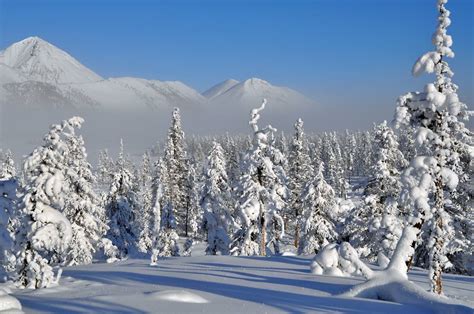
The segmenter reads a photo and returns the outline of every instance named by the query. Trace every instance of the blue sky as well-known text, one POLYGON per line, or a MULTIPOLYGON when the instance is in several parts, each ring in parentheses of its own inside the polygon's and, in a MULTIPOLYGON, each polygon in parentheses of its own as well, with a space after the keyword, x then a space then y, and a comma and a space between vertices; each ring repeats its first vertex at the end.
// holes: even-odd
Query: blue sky
MULTIPOLYGON (((67 51, 81 62, 102 76, 134 76, 164 80, 179 80, 201 91, 224 79, 233 78, 240 80, 250 77, 259 77, 278 85, 285 85, 300 91, 323 104, 333 106, 360 106, 368 110, 379 106, 393 112, 396 97, 402 93, 421 88, 429 78, 410 78, 410 68, 419 55, 432 48, 431 37, 436 25, 435 0, 398 0, 238 1, 51 1, 0 0, 0 45, 2 49, 14 42, 35 34, 67 51)), ((456 74, 455 80, 460 86, 460 95, 464 101, 472 104, 474 99, 474 33, 474 0, 452 0, 447 4, 452 13, 453 23, 449 31, 453 35, 456 57, 451 63, 456 74)))

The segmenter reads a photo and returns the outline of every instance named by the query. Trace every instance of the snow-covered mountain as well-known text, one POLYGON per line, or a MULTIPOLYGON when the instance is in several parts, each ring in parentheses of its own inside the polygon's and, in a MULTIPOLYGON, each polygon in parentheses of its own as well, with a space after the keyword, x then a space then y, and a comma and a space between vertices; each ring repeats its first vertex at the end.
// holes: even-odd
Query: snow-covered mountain
POLYGON ((84 66, 71 56, 62 50, 47 42, 38 37, 29 37, 21 41, 13 44, 6 49, 0 52, 0 63, 9 66, 25 76, 30 80, 52 83, 62 84, 69 83, 78 83, 93 82, 103 80, 100 76, 84 66))
POLYGON ((209 89, 202 93, 202 95, 209 99, 212 99, 224 93, 231 88, 239 83, 239 81, 233 79, 229 79, 215 85, 209 89))
POLYGON ((200 93, 180 82, 166 82, 129 77, 104 79, 80 63, 67 53, 42 39, 37 37, 30 37, 11 45, 11 46, 0 52, 0 101, 9 105, 30 108, 41 108, 46 107, 116 109, 120 110, 155 109, 168 108, 178 106, 192 106, 207 101, 200 93))
POLYGON ((229 80, 215 86, 215 87, 222 86, 221 90, 217 88, 214 96, 210 98, 211 103, 217 104, 226 104, 234 106, 242 106, 245 108, 255 107, 255 105, 260 103, 263 98, 267 99, 269 104, 274 108, 280 110, 288 109, 298 107, 304 108, 313 103, 311 100, 300 93, 287 87, 283 87, 275 86, 264 80, 257 78, 251 78, 242 82, 238 82, 226 89, 229 84, 229 80))
POLYGON ((267 98, 273 108, 282 109, 310 103, 310 100, 299 93, 286 87, 277 87, 264 80, 253 78, 241 82, 230 79, 213 86, 202 94, 179 81, 162 81, 128 77, 111 78, 105 79, 83 65, 69 54, 38 37, 30 37, 11 45, 0 53, 0 102, 13 106, 31 108, 55 107, 62 108, 88 108, 122 110, 152 109, 157 110, 178 106, 199 109, 201 105, 210 104, 201 108, 210 108, 214 110, 245 109, 258 105, 262 98, 267 98))

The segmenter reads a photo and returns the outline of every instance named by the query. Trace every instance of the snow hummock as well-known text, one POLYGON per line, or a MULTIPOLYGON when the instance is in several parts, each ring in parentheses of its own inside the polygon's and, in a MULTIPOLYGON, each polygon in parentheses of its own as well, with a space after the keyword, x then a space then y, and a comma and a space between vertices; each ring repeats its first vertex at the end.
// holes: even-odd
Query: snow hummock
POLYGON ((149 296, 156 299, 170 301, 174 302, 189 303, 208 303, 209 301, 202 297, 197 294, 184 290, 167 290, 163 291, 154 292, 150 293, 149 296))
POLYGON ((18 313, 23 313, 21 304, 20 303, 16 298, 8 294, 10 293, 9 289, 4 288, 0 288, 0 313, 11 313, 9 314, 18 313))

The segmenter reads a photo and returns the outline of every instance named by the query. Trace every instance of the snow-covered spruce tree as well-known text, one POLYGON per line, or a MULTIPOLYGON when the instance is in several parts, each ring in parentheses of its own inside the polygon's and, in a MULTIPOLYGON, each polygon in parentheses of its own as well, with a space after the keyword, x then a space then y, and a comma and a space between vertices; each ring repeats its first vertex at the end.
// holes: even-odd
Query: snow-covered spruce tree
POLYGON ((356 146, 356 140, 354 134, 346 130, 345 133, 345 144, 343 149, 344 161, 345 166, 344 171, 346 174, 347 179, 349 184, 351 183, 351 177, 353 174, 354 170, 356 146))
POLYGON ((106 149, 99 152, 99 155, 97 171, 97 181, 100 186, 104 188, 106 188, 110 187, 112 176, 113 178, 114 167, 114 163, 108 154, 108 152, 106 149))
POLYGON ((16 170, 12 152, 8 149, 7 151, 3 157, 0 167, 0 179, 8 179, 12 178, 16 176, 16 170))
POLYGON ((338 236, 336 231, 335 220, 336 211, 335 209, 337 205, 334 191, 330 185, 325 181, 323 173, 324 171, 324 164, 321 162, 318 168, 316 175, 309 181, 305 187, 301 197, 305 211, 304 219, 300 221, 302 229, 300 244, 298 248, 298 254, 308 255, 317 253, 323 247, 327 244, 336 240, 338 236))
POLYGON ((137 221, 139 228, 138 250, 143 253, 151 252, 152 242, 151 228, 152 220, 152 210, 153 206, 152 202, 153 196, 152 183, 151 164, 149 152, 145 152, 142 157, 142 167, 140 172, 139 185, 139 198, 141 210, 137 221))
POLYGON ((189 189, 188 202, 187 206, 189 211, 188 236, 191 238, 196 238, 200 237, 199 233, 199 227, 202 223, 203 216, 200 205, 202 184, 197 172, 197 168, 198 166, 197 162, 192 162, 189 166, 188 178, 187 178, 189 189))
POLYGON ((100 205, 99 198, 93 189, 96 179, 87 160, 87 156, 82 136, 76 135, 74 127, 80 128, 83 120, 79 120, 73 125, 66 125, 65 131, 67 136, 66 143, 68 151, 67 165, 67 169, 64 174, 64 180, 69 187, 68 192, 65 198, 63 213, 70 222, 72 229, 72 239, 68 250, 65 256, 62 260, 63 263, 69 265, 88 264, 92 262, 93 256, 97 249, 101 245, 101 241, 107 230, 107 226, 105 222, 105 210, 100 205))
POLYGON ((69 187, 65 180, 64 174, 68 168, 69 149, 65 139, 64 130, 69 127, 73 128, 81 124, 83 119, 75 117, 65 121, 60 125, 53 125, 50 131, 44 138, 44 144, 33 151, 26 159, 24 163, 25 181, 23 200, 19 207, 18 213, 20 222, 19 227, 15 233, 15 239, 13 252, 15 253, 15 264, 10 274, 11 279, 20 287, 27 288, 42 288, 50 286, 55 280, 52 266, 54 257, 61 256, 68 250, 72 235, 72 230, 70 222, 61 212, 64 207, 69 187))
POLYGON ((166 164, 167 175, 166 188, 168 194, 166 199, 171 203, 169 208, 170 208, 174 211, 173 216, 175 217, 178 230, 178 232, 188 237, 189 227, 189 212, 187 206, 188 187, 187 182, 188 164, 185 147, 184 133, 181 126, 180 112, 178 108, 175 108, 172 115, 172 124, 168 132, 168 136, 166 146, 164 160, 166 164))
POLYGON ((451 49, 452 39, 447 33, 447 27, 451 24, 450 13, 445 6, 448 0, 437 0, 438 18, 438 25, 432 39, 437 50, 426 53, 418 59, 413 68, 413 73, 416 77, 422 73, 435 73, 436 77, 435 83, 426 84, 424 92, 409 93, 399 97, 395 119, 398 126, 409 125, 415 128, 417 145, 423 149, 419 150, 402 177, 403 188, 401 193, 404 205, 411 209, 408 228, 422 239, 424 234, 428 240, 423 243, 412 242, 412 248, 407 257, 409 265, 416 244, 426 247, 428 253, 429 271, 432 292, 442 294, 442 270, 450 264, 447 258, 447 249, 455 234, 453 227, 454 218, 451 211, 452 195, 456 192, 460 179, 465 176, 463 164, 471 162, 474 153, 472 133, 467 129, 462 121, 468 119, 469 113, 466 105, 460 102, 456 92, 458 88, 451 80, 453 74, 445 58, 455 57, 451 49), (426 155, 420 155, 421 150, 426 155))
POLYGON ((331 146, 334 157, 334 167, 333 171, 334 175, 333 181, 333 185, 338 196, 342 198, 346 198, 346 191, 348 183, 347 183, 345 171, 345 164, 341 149, 339 142, 340 142, 336 132, 331 133, 331 146))
POLYGON ((289 164, 289 174, 288 187, 291 192, 290 197, 289 208, 286 219, 290 220, 294 230, 294 244, 296 248, 298 248, 300 233, 301 217, 304 217, 304 211, 303 200, 301 196, 305 185, 313 175, 313 169, 309 155, 309 150, 305 136, 303 126, 303 121, 300 119, 294 124, 295 132, 291 142, 288 162, 289 164))
POLYGON ((20 200, 17 195, 19 191, 18 182, 16 178, 11 177, 9 178, 0 178, 0 262, 6 271, 11 271, 10 267, 14 260, 14 256, 12 256, 12 249, 14 233, 16 229, 20 227, 19 224, 18 207, 20 200))
POLYGON ((208 157, 205 172, 204 184, 201 199, 201 206, 204 213, 203 220, 203 230, 207 235, 207 243, 206 254, 211 255, 215 255, 219 252, 223 255, 229 254, 230 239, 228 234, 229 228, 233 223, 230 210, 229 209, 231 205, 230 201, 231 197, 226 170, 226 163, 222 147, 215 141, 208 157))
POLYGON ((358 147, 356 155, 356 162, 357 174, 360 176, 368 176, 369 174, 373 159, 372 152, 373 152, 372 145, 372 134, 368 131, 358 133, 357 145, 358 147))
POLYGON ((116 172, 114 173, 110 189, 106 201, 106 214, 109 224, 109 229, 106 235, 118 249, 120 253, 121 258, 125 257, 135 248, 137 239, 137 216, 140 210, 138 196, 136 190, 136 179, 128 167, 124 155, 123 142, 121 139, 119 156, 115 166, 116 172))
POLYGON ((400 191, 400 171, 408 164, 398 148, 397 137, 385 121, 374 128, 374 137, 373 146, 376 161, 371 168, 371 176, 363 194, 364 202, 353 211, 352 218, 347 224, 344 231, 345 237, 350 239, 350 243, 356 248, 361 256, 371 261, 375 261, 380 253, 387 257, 392 255, 403 228, 403 217, 405 213, 399 213, 398 199, 400 191))
POLYGON ((244 156, 242 166, 242 175, 240 181, 240 199, 238 211, 238 215, 241 222, 241 229, 235 233, 230 252, 234 255, 267 255, 267 246, 272 242, 276 254, 278 254, 279 242, 284 233, 284 224, 279 212, 284 208, 288 193, 286 186, 286 177, 282 165, 284 161, 281 153, 273 145, 274 140, 273 135, 276 130, 270 125, 262 129, 258 127, 259 114, 265 107, 266 99, 259 108, 252 110, 250 124, 254 133, 252 147, 244 156))
POLYGON ((416 150, 415 139, 413 138, 414 134, 414 132, 413 128, 407 125, 403 127, 398 129, 397 131, 399 144, 399 148, 406 160, 408 161, 412 160, 415 156, 416 154, 416 150))
POLYGON ((169 202, 169 198, 170 194, 166 185, 168 172, 166 168, 166 162, 161 157, 156 164, 157 175, 153 182, 153 203, 152 211, 153 215, 152 234, 152 248, 151 265, 157 265, 158 257, 175 256, 179 256, 179 248, 177 243, 179 238, 176 232, 176 223, 173 212, 171 202, 169 202))

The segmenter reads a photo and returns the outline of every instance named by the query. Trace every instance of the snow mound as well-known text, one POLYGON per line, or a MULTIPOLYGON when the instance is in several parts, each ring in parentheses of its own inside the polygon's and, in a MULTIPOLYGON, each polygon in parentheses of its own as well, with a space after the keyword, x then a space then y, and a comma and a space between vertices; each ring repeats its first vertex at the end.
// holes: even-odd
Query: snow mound
POLYGON ((167 291, 154 292, 149 294, 149 296, 155 299, 170 301, 174 302, 187 303, 197 303, 201 304, 210 302, 208 300, 194 293, 184 290, 165 290, 167 291))
POLYGON ((21 305, 19 301, 14 297, 8 294, 4 289, 0 289, 0 313, 23 313, 21 305))

